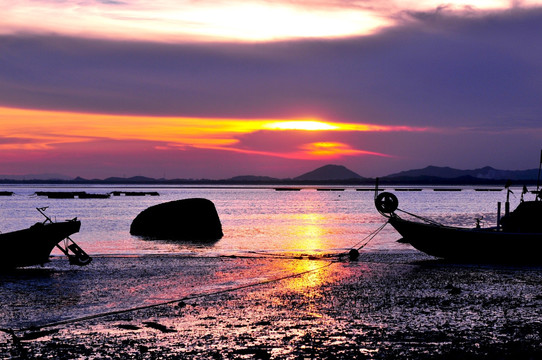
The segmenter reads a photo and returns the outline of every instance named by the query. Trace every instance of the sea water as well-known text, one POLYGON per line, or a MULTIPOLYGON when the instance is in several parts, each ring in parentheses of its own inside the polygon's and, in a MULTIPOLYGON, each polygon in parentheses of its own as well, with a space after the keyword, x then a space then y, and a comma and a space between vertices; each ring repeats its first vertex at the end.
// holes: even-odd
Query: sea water
MULTIPOLYGON (((48 207, 45 213, 55 221, 78 218, 82 223, 80 232, 70 237, 95 259, 90 265, 81 268, 70 266, 61 252, 55 248, 53 261, 44 267, 36 266, 0 274, 0 293, 4 306, 0 312, 0 328, 22 328, 93 316, 186 298, 241 288, 322 268, 327 261, 321 261, 317 255, 342 253, 366 243, 387 220, 374 207, 374 191, 358 191, 361 187, 335 187, 333 191, 319 191, 319 187, 305 186, 296 191, 278 191, 271 187, 228 186, 214 187, 162 186, 13 186, 1 185, 0 191, 13 191, 13 196, 0 197, 0 231, 7 232, 28 227, 45 219, 35 208, 48 207), (129 234, 130 224, 141 211, 155 204, 186 198, 206 198, 214 203, 222 223, 224 237, 215 243, 203 245, 193 243, 146 240, 129 234), (84 191, 88 193, 104 194, 115 191, 158 192, 160 196, 112 196, 107 199, 52 199, 36 195, 36 191, 84 191)), ((506 191, 482 192, 466 187, 459 191, 438 191, 426 186, 420 191, 399 191, 405 188, 389 187, 385 188, 398 196, 400 209, 450 225, 474 227, 478 218, 483 226, 493 226, 496 219, 497 202, 506 200, 506 191)), ((388 224, 361 251, 363 260, 352 264, 368 270, 365 261, 388 264, 413 262, 429 258, 408 245, 396 242, 401 236, 388 224)), ((295 291, 306 292, 324 283, 324 272, 305 277, 295 291)), ((513 189, 512 208, 519 202, 519 189, 513 189)), ((413 269, 410 265, 400 271, 413 269)))
MULTIPOLYGON (((374 209, 374 192, 358 186, 320 188, 316 186, 303 186, 294 191, 278 191, 272 186, 111 186, 98 185, 78 186, 56 185, 0 185, 0 191, 11 191, 15 195, 0 197, 0 231, 4 233, 28 227, 45 219, 35 208, 48 207, 45 213, 54 220, 60 221, 77 217, 82 223, 80 232, 73 235, 72 239, 88 253, 95 256, 106 255, 195 254, 199 256, 236 255, 259 252, 286 252, 317 253, 338 252, 362 245, 387 220, 374 209), (214 202, 223 227, 224 237, 215 243, 203 245, 194 243, 147 240, 129 234, 130 224, 139 213, 152 205, 185 198, 205 198, 214 202), (106 199, 51 199, 35 194, 39 191, 84 191, 88 193, 104 194, 116 191, 127 192, 158 192, 160 196, 112 196, 106 199)), ((399 200, 400 209, 423 216, 448 225, 475 227, 477 217, 483 226, 495 226, 497 214, 497 202, 506 202, 506 191, 477 191, 472 187, 463 187, 461 191, 435 191, 433 187, 420 187, 421 191, 402 191, 405 187, 389 186, 384 190, 395 193, 399 200)), ((366 244, 362 251, 407 251, 413 249, 408 245, 397 243, 400 236, 389 224, 366 244)), ((519 203, 520 189, 514 189, 510 199, 512 209, 519 203)), ((62 255, 58 250, 54 250, 53 255, 62 255)))

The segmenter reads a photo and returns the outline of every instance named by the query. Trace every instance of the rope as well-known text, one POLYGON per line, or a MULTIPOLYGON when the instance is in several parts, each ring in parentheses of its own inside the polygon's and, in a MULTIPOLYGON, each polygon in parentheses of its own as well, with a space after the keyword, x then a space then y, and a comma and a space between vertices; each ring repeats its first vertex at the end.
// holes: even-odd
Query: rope
POLYGON ((16 329, 0 328, 0 331, 10 334, 16 342, 19 339, 14 332, 34 331, 46 328, 69 324, 115 315, 141 310, 167 305, 184 301, 196 299, 204 297, 218 295, 267 284, 301 276, 309 273, 318 271, 327 267, 331 266, 334 262, 329 262, 322 266, 314 269, 313 269, 294 274, 290 274, 285 276, 250 284, 240 286, 233 288, 202 294, 191 295, 176 299, 149 305, 138 306, 126 309, 118 310, 91 315, 54 322, 38 326, 32 326, 24 328, 16 329))
POLYGON ((379 232, 383 230, 383 228, 387 225, 389 221, 387 221, 383 224, 377 229, 368 235, 353 246, 352 249, 354 249, 359 250, 367 245, 379 232), (356 246, 360 245, 359 246, 359 247, 356 246))
POLYGON ((411 216, 426 222, 430 224, 440 226, 444 226, 444 225, 438 222, 431 219, 420 216, 400 209, 397 209, 397 211, 400 211, 411 216))

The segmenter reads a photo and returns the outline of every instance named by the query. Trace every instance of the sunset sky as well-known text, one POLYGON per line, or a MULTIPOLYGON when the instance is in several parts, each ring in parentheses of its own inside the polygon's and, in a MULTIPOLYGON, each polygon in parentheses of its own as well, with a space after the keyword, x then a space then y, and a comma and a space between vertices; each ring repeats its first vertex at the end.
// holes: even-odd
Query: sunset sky
POLYGON ((57 173, 88 178, 143 175, 152 177, 222 179, 244 174, 291 178, 326 164, 341 164, 363 176, 373 177, 430 165, 470 169, 486 166, 509 170, 537 168, 542 141, 542 1, 525 1, 343 0, 275 1, 251 0, 151 1, 133 0, 0 0, 0 174, 57 173))

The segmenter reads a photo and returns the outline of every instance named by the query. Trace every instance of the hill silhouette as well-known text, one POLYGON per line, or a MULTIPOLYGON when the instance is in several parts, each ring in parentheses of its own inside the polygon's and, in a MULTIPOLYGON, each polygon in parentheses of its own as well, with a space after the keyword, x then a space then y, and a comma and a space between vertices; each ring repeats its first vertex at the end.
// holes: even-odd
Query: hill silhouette
MULTIPOLYGON (((111 177, 104 179, 86 179, 79 177, 72 179, 62 175, 55 175, 39 176, 35 175, 17 176, 0 175, 0 182, 8 184, 13 183, 62 184, 192 184, 225 184, 259 184, 263 185, 282 184, 362 184, 371 185, 375 183, 375 178, 366 178, 343 166, 329 164, 293 178, 282 179, 265 176, 243 175, 221 180, 203 179, 157 179, 143 176, 123 177, 111 177)), ((472 170, 461 170, 448 167, 427 166, 421 169, 414 169, 380 177, 380 181, 384 184, 416 184, 423 185, 454 184, 458 185, 483 184, 504 185, 509 179, 516 184, 537 184, 538 169, 520 170, 499 170, 488 166, 472 170)))
POLYGON ((321 167, 294 178, 294 180, 299 181, 323 181, 330 180, 328 181, 347 180, 361 180, 365 179, 365 178, 341 165, 326 165, 321 167))
POLYGON ((468 177, 476 179, 497 180, 532 180, 537 178, 538 173, 538 169, 512 171, 508 170, 500 170, 487 166, 482 168, 471 170, 462 170, 446 167, 429 166, 424 168, 405 171, 389 175, 383 178, 397 180, 411 178, 426 178, 431 177, 435 178, 448 179, 466 178, 468 177))

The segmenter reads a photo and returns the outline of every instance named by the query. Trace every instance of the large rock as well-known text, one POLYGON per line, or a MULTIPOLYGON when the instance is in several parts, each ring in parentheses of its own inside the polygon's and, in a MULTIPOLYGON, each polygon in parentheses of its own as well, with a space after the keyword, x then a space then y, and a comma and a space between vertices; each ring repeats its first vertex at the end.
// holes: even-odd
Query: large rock
POLYGON ((192 198, 168 202, 149 207, 140 213, 133 221, 130 228, 130 234, 153 239, 181 240, 188 241, 215 241, 220 239, 223 235, 221 223, 214 205, 210 200, 199 198, 192 198))

